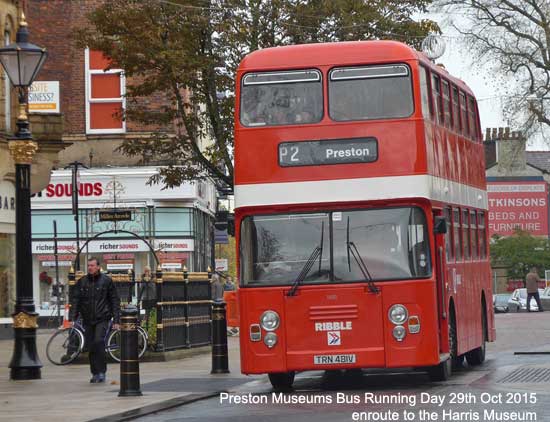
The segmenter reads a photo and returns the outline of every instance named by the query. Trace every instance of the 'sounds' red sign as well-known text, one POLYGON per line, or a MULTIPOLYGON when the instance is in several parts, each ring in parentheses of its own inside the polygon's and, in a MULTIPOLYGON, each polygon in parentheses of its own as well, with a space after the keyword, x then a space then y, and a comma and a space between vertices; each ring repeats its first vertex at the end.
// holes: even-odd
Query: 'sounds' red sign
POLYGON ((543 181, 534 181, 532 182, 488 182, 487 186, 489 207, 489 235, 497 234, 503 236, 512 235, 516 227, 538 236, 548 236, 548 192, 547 183, 543 181))

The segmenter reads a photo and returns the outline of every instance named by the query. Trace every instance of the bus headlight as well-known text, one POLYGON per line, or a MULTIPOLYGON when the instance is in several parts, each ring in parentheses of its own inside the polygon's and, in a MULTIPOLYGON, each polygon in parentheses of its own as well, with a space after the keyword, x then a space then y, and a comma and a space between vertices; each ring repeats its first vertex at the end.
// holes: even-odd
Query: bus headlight
POLYGON ((399 326, 395 326, 392 332, 394 338, 398 341, 402 341, 404 338, 406 334, 406 330, 405 329, 402 325, 397 325, 399 326))
POLYGON ((408 316, 408 312, 406 308, 402 305, 400 304, 396 304, 391 307, 389 311, 388 316, 391 322, 396 325, 400 325, 402 324, 407 320, 408 316))
POLYGON ((277 335, 271 331, 264 336, 264 343, 268 348, 272 348, 276 345, 277 341, 277 335))
POLYGON ((274 311, 268 310, 263 313, 260 318, 260 324, 262 328, 266 331, 273 331, 279 327, 280 321, 279 315, 274 311))

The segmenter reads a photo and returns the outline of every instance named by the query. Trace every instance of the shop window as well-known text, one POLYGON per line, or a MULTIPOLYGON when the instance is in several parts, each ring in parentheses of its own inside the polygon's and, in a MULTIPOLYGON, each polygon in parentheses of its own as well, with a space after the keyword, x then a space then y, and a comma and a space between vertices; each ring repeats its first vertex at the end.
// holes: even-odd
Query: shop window
POLYGON ((111 64, 110 60, 104 56, 102 52, 86 49, 85 53, 86 73, 86 115, 87 133, 93 133, 97 134, 106 133, 121 133, 125 132, 125 122, 122 117, 125 104, 124 93, 125 95, 125 78, 122 69, 108 69, 111 64))
MULTIPOLYGON (((70 210, 32 210, 31 216, 32 228, 32 235, 33 239, 53 239, 53 222, 56 221, 57 225, 58 236, 60 239, 67 238, 76 238, 76 230, 74 218, 70 210)), ((80 228, 82 233, 82 223, 80 228)))
POLYGON ((154 224, 155 230, 155 236, 160 237, 187 236, 193 235, 192 223, 193 224, 191 210, 186 208, 155 208, 154 224))

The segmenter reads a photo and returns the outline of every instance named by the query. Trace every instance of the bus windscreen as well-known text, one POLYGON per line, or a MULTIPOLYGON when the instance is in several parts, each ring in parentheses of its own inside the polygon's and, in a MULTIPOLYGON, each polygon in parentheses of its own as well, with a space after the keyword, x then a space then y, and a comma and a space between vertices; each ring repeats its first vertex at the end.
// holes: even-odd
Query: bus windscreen
POLYGON ((292 285, 315 248, 320 247, 323 251, 301 284, 322 283, 357 282, 366 281, 357 262, 349 257, 349 243, 353 244, 368 269, 373 281, 423 278, 431 276, 431 264, 426 219, 423 211, 416 207, 345 211, 310 214, 288 214, 249 216, 244 218, 241 225, 240 247, 241 253, 241 279, 243 285, 292 285))
POLYGON ((322 119, 323 111, 323 100, 321 76, 320 72, 316 70, 304 70, 304 71, 266 72, 246 74, 243 78, 241 92, 240 120, 243 125, 248 127, 286 125, 317 123, 322 119))
POLYGON ((329 82, 329 116, 336 121, 349 121, 379 119, 402 118, 408 117, 413 114, 414 108, 410 71, 407 65, 374 66, 342 68, 333 69, 330 73, 329 82))

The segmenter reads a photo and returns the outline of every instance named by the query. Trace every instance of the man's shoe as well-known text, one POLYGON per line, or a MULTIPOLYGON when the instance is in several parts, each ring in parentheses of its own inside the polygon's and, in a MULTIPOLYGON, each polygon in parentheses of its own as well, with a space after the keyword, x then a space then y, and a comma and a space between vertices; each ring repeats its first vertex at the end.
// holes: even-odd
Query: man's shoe
POLYGON ((96 382, 100 383, 104 383, 106 380, 106 375, 105 373, 101 373, 99 374, 98 375, 98 381, 96 382))
POLYGON ((99 376, 98 374, 94 374, 90 380, 90 383, 96 383, 100 382, 99 380, 99 376))

